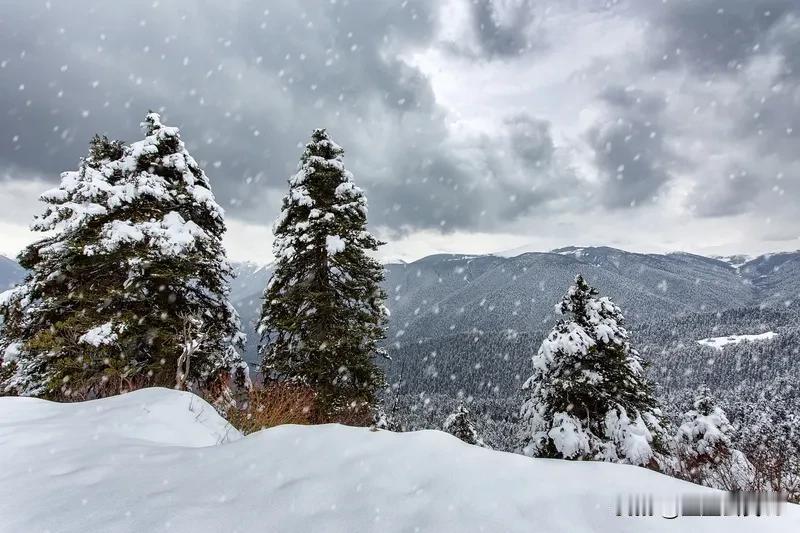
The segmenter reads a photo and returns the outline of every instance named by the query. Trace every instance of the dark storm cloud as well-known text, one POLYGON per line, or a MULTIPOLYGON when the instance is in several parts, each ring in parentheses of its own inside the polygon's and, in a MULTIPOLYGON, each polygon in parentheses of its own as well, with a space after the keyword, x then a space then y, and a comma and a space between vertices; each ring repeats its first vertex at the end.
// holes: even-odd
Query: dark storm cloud
MULTIPOLYGON (((797 146, 800 120, 800 2, 793 0, 674 0, 669 2, 631 4, 648 23, 647 70, 641 75, 673 73, 684 78, 688 84, 706 85, 707 89, 701 93, 674 94, 675 99, 692 99, 698 109, 713 110, 704 116, 716 125, 713 139, 695 139, 714 146, 713 153, 696 153, 686 172, 696 179, 695 195, 687 200, 697 216, 727 216, 750 212, 762 212, 766 217, 781 212, 798 215, 800 211, 796 204, 785 200, 788 194, 800 194, 797 146), (712 165, 706 163, 712 157, 719 161, 712 165), (780 198, 768 191, 784 194, 780 198)), ((699 119, 685 116, 667 116, 663 121, 665 137, 683 130, 684 146, 692 143, 691 121, 699 119)), ((669 180, 660 169, 654 182, 669 180)))
POLYGON ((765 37, 786 18, 800 13, 800 4, 794 0, 675 0, 670 2, 636 4, 643 9, 654 8, 652 13, 648 13, 653 31, 654 43, 652 59, 656 66, 667 66, 675 62, 684 63, 700 74, 706 76, 718 71, 738 70, 747 58, 757 53, 764 45, 765 37))
POLYGON ((796 79, 800 78, 800 7, 796 3, 793 11, 780 18, 777 22, 770 27, 765 43, 768 50, 772 49, 778 51, 784 59, 784 67, 783 75, 788 79, 796 79))
POLYGON ((532 208, 538 196, 530 194, 529 185, 516 183, 516 169, 490 163, 499 156, 485 151, 505 148, 489 142, 465 148, 449 142, 442 111, 437 107, 428 79, 396 57, 406 47, 425 47, 434 36, 438 8, 431 2, 320 1, 316 2, 190 1, 152 3, 79 0, 70 2, 17 3, 7 7, 0 22, 0 49, 4 54, 0 80, 0 108, 6 112, 0 131, 0 167, 29 168, 19 179, 39 177, 55 183, 59 172, 75 167, 95 131, 130 141, 140 138, 139 123, 148 108, 162 112, 167 122, 181 127, 185 142, 213 180, 216 195, 230 215, 256 223, 269 223, 277 213, 287 177, 294 171, 301 148, 313 128, 325 126, 346 150, 346 163, 369 194, 373 223, 397 229, 491 227, 524 210, 508 199, 525 198, 532 208))
POLYGON ((489 56, 511 56, 519 54, 531 46, 529 39, 529 26, 534 18, 534 7, 532 2, 525 0, 514 2, 494 2, 490 0, 476 0, 471 3, 472 9, 472 20, 478 43, 483 54, 489 56))
POLYGON ((552 161, 555 149, 551 134, 551 124, 547 121, 521 114, 506 119, 505 123, 509 130, 511 146, 516 154, 526 163, 535 167, 548 166, 552 161))
POLYGON ((189 142, 205 145, 200 154, 210 161, 223 160, 227 170, 239 174, 258 169, 286 172, 286 165, 264 169, 260 161, 265 145, 272 154, 293 150, 314 126, 313 116, 323 123, 339 113, 355 113, 359 106, 373 100, 403 100, 411 107, 431 104, 417 101, 418 92, 428 89, 401 72, 397 64, 380 59, 381 42, 424 39, 432 32, 428 12, 409 5, 403 10, 363 2, 340 4, 320 2, 307 12, 292 8, 293 2, 271 3, 268 10, 254 1, 231 6, 228 2, 171 2, 152 8, 140 3, 102 3, 86 1, 53 3, 49 9, 38 3, 18 4, 5 14, 2 50, 15 53, 9 57, 3 77, 2 103, 11 119, 3 126, 19 138, 18 148, 4 148, 3 157, 29 164, 41 159, 43 144, 48 153, 45 170, 53 171, 73 163, 82 151, 70 144, 78 139, 83 144, 96 129, 124 136, 137 136, 136 125, 147 108, 164 108, 168 117, 184 126, 189 142))
POLYGON ((720 172, 716 179, 712 179, 698 188, 697 194, 692 200, 697 203, 690 206, 696 215, 707 217, 718 217, 736 215, 754 208, 756 204, 756 200, 760 192, 759 187, 765 178, 752 171, 735 167, 728 167, 724 172, 720 172))
MULTIPOLYGON (((154 2, 75 0, 43 2, 5 2, 0 17, 0 180, 45 180, 55 184, 61 171, 74 168, 95 131, 130 141, 140 138, 139 123, 147 109, 160 110, 168 123, 180 126, 189 149, 211 176, 218 199, 231 216, 260 224, 270 224, 308 134, 316 127, 326 127, 346 151, 345 162, 369 196, 371 223, 397 231, 431 228, 496 231, 532 213, 557 216, 556 205, 582 205, 573 199, 591 192, 606 209, 650 205, 679 174, 696 181, 695 194, 687 200, 696 216, 724 216, 744 212, 797 211, 796 203, 785 200, 800 193, 796 147, 800 126, 800 2, 785 0, 671 0, 667 2, 629 2, 606 6, 595 0, 551 4, 526 0, 466 0, 458 7, 468 20, 470 46, 438 42, 442 4, 421 0, 382 2, 367 0, 310 1, 184 0, 154 2), (491 133, 460 135, 436 100, 430 79, 398 57, 437 46, 457 51, 459 61, 511 65, 522 51, 542 50, 542 57, 571 42, 562 25, 573 16, 596 33, 595 23, 622 17, 648 23, 646 47, 596 62, 600 70, 615 64, 613 86, 580 103, 593 115, 600 108, 603 116, 583 136, 594 152, 594 172, 602 178, 597 189, 579 180, 563 156, 572 147, 555 145, 553 131, 564 144, 562 126, 504 108, 491 133), (720 105, 700 119, 687 112, 686 101, 710 110, 719 97, 720 105), (712 140, 703 149, 714 153, 676 151, 676 143, 690 148, 696 140, 712 140), (662 88, 646 82, 656 78, 681 81, 662 88), (695 127, 698 120, 713 121, 714 131, 695 127), (722 106, 725 93, 735 92, 732 105, 722 106)), ((570 115, 554 100, 552 118, 570 115)), ((519 67, 528 68, 539 56, 527 53, 519 67)), ((567 70, 573 69, 568 52, 561 50, 567 70)), ((505 77, 496 83, 526 83, 505 77)))
POLYGON ((600 97, 609 107, 607 117, 590 129, 587 138, 594 152, 594 162, 603 180, 600 196, 605 206, 612 208, 633 207, 652 202, 662 186, 670 179, 670 167, 675 164, 676 157, 668 148, 664 139, 663 113, 666 107, 663 95, 648 93, 638 90, 615 86, 605 90, 600 97))
POLYGON ((448 135, 436 122, 426 126, 430 131, 424 136, 419 135, 420 129, 411 124, 404 130, 409 139, 389 139, 413 148, 413 158, 409 159, 405 153, 400 152, 383 167, 379 161, 358 165, 370 167, 379 178, 379 184, 373 187, 371 198, 381 198, 381 204, 386 206, 381 214, 394 227, 408 226, 419 227, 415 220, 434 220, 435 226, 445 231, 464 228, 493 228, 502 227, 536 209, 544 209, 574 177, 554 157, 555 150, 548 123, 525 115, 517 115, 504 121, 504 129, 493 135, 482 135, 457 142, 431 144, 429 140, 448 135))

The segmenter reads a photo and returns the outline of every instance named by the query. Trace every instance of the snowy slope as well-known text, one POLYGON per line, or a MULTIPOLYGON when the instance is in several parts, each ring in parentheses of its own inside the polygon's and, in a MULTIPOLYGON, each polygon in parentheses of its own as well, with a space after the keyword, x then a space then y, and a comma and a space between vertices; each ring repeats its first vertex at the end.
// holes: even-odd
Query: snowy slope
POLYGON ((615 494, 649 491, 657 496, 714 492, 640 468, 619 465, 531 459, 470 446, 444 433, 433 431, 399 434, 333 425, 310 427, 282 426, 241 438, 206 403, 189 394, 163 389, 148 389, 109 399, 65 406, 26 398, 0 398, 0 533, 39 531, 66 532, 310 532, 426 531, 437 532, 504 531, 627 532, 660 531, 797 531, 800 527, 800 512, 796 506, 786 509, 780 518, 631 518, 614 516, 615 494))
POLYGON ((727 345, 734 344, 738 344, 742 342, 749 342, 763 340, 770 340, 777 336, 777 333, 771 331, 759 334, 751 334, 733 335, 722 337, 715 337, 702 339, 697 341, 699 344, 722 350, 727 345))
POLYGON ((712 258, 726 263, 730 265, 734 268, 739 268, 746 264, 754 259, 754 257, 749 255, 743 254, 736 254, 738 255, 720 256, 711 256, 712 258))

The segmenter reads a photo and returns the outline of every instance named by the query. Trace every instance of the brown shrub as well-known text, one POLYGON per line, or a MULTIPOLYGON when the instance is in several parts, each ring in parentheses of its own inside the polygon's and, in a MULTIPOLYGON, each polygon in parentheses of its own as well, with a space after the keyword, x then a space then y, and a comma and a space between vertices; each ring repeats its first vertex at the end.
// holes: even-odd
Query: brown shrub
POLYGON ((350 407, 333 412, 328 412, 319 405, 315 391, 311 387, 274 381, 265 384, 263 388, 255 388, 249 391, 245 397, 238 400, 238 406, 230 408, 225 415, 229 422, 235 427, 246 434, 284 424, 294 424, 307 425, 333 423, 363 427, 372 425, 372 410, 365 406, 350 407))
POLYGON ((315 418, 315 423, 319 424, 332 423, 337 423, 349 426, 362 427, 370 426, 373 422, 373 415, 372 410, 367 407, 348 407, 331 414, 318 414, 315 418))
POLYGON ((297 424, 306 425, 315 423, 315 395, 313 390, 307 387, 278 383, 270 383, 267 387, 250 391, 245 401, 238 407, 231 408, 227 413, 227 419, 235 427, 246 434, 284 424, 297 424))

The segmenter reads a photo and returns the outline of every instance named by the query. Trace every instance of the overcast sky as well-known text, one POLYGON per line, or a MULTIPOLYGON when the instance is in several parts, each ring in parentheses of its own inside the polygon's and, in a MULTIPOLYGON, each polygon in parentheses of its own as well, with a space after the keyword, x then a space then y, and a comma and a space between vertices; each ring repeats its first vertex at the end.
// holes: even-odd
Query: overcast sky
POLYGON ((385 258, 413 259, 435 252, 485 253, 521 247, 543 251, 557 246, 603 244, 635 251, 683 250, 709 254, 752 253, 800 249, 800 3, 796 0, 639 0, 604 2, 591 0, 305 1, 185 0, 0 0, 0 252, 14 254, 34 237, 26 227, 38 211, 37 195, 58 183, 60 171, 75 169, 95 131, 132 142, 142 137, 139 124, 149 108, 161 112, 166 123, 180 127, 190 152, 204 167, 228 216, 227 248, 233 260, 270 260, 272 224, 304 143, 315 127, 325 127, 346 150, 345 162, 369 196, 371 229, 389 243, 382 252, 385 258))

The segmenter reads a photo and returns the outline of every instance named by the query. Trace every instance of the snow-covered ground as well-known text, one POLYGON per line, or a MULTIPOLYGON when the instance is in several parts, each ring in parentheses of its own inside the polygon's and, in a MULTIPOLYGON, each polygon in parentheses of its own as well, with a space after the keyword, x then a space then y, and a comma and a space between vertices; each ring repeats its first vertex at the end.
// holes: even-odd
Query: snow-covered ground
POLYGON ((777 336, 777 333, 771 331, 759 334, 749 334, 735 335, 720 337, 705 338, 697 341, 699 344, 722 350, 726 345, 763 340, 769 340, 777 336))
POLYGON ((755 258, 756 257, 744 254, 736 254, 738 255, 722 256, 710 256, 713 258, 729 264, 732 267, 737 269, 741 267, 755 258))
POLYGON ((209 405, 192 394, 163 389, 146 389, 118 397, 76 404, 57 404, 30 398, 0 398, 0 530, 4 533, 35 532, 345 532, 392 531, 469 532, 473 531, 582 532, 709 531, 713 532, 800 531, 800 508, 788 505, 780 517, 716 518, 615 517, 616 494, 651 493, 657 498, 686 494, 722 494, 637 467, 612 464, 535 459, 473 447, 439 431, 427 431, 402 434, 332 425, 310 427, 284 426, 241 437, 209 405))

